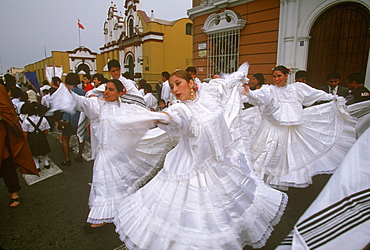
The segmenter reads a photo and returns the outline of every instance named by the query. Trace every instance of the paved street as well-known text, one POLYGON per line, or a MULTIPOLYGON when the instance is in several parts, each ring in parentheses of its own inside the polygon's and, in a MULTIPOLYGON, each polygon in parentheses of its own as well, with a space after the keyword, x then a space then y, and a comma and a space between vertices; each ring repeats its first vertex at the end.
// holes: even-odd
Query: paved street
MULTIPOLYGON (((9 196, 2 180, 0 182, 0 249, 76 249, 123 249, 122 244, 114 230, 114 225, 110 224, 101 232, 90 234, 84 233, 83 228, 89 209, 87 204, 92 173, 92 161, 80 163, 73 162, 73 166, 67 167, 60 164, 64 159, 61 144, 55 137, 49 136, 49 141, 52 151, 49 155, 52 161, 56 163, 63 172, 29 186, 20 175, 22 205, 14 209, 8 208, 9 196)), ((285 213, 280 223, 275 229, 267 244, 263 249, 274 249, 289 232, 300 216, 317 195, 330 176, 324 175, 314 178, 314 184, 305 189, 290 189, 288 193, 290 199, 285 213)), ((76 156, 72 151, 71 160, 76 156)), ((244 249, 252 249, 247 247, 244 249)))

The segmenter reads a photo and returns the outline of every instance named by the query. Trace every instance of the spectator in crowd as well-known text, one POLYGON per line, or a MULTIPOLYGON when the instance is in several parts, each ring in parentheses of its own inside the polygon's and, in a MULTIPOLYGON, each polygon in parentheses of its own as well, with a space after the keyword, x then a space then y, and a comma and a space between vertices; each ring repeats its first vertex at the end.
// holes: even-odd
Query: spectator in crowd
POLYGON ((158 105, 157 110, 158 112, 162 111, 166 111, 167 107, 167 105, 165 101, 166 100, 161 99, 159 100, 158 101, 158 105))
POLYGON ((28 117, 24 120, 22 124, 22 128, 25 134, 32 153, 35 164, 38 171, 42 171, 39 162, 39 156, 42 158, 45 170, 50 168, 48 155, 47 154, 51 152, 47 138, 48 129, 50 129, 49 123, 44 116, 46 111, 46 107, 36 102, 31 102, 33 103, 28 104, 26 110, 28 117))
POLYGON ((171 96, 171 92, 168 80, 170 76, 170 75, 167 71, 163 71, 161 74, 161 79, 163 83, 162 84, 161 95, 161 99, 165 100, 167 104, 170 100, 172 100, 171 96))
POLYGON ((360 102, 370 100, 370 91, 365 87, 364 86, 364 77, 362 74, 358 73, 354 73, 346 77, 349 90, 350 90, 350 94, 347 96, 347 100, 346 104, 349 105, 351 104, 360 102))
POLYGON ((138 90, 135 82, 122 76, 121 73, 121 68, 120 64, 117 60, 113 59, 108 62, 108 69, 112 79, 117 79, 121 81, 125 88, 127 92, 126 94, 121 97, 122 101, 126 103, 139 105, 140 106, 145 108, 145 102, 143 97, 138 90))
POLYGON ((191 66, 190 66, 186 68, 185 71, 190 74, 196 84, 200 84, 201 82, 201 81, 197 76, 197 71, 195 67, 191 66))
POLYGON ((92 82, 91 81, 91 76, 88 74, 84 74, 83 77, 82 84, 83 88, 86 93, 94 88, 94 86, 92 82))
MULTIPOLYGON (((72 135, 76 135, 80 113, 79 111, 75 111, 75 114, 63 113, 62 119, 65 125, 62 131, 62 146, 65 158, 61 165, 68 166, 72 165, 70 158, 69 151, 69 142, 72 135)), ((66 83, 72 91, 78 95, 84 96, 86 92, 76 86, 80 83, 78 74, 74 73, 69 73, 66 77, 66 83)), ((85 141, 79 143, 79 151, 77 157, 74 159, 77 161, 81 161, 82 157, 82 152, 84 147, 85 141)))
POLYGON ((295 81, 298 82, 307 83, 307 79, 308 75, 306 71, 302 70, 300 70, 296 72, 295 75, 295 81))
POLYGON ((146 84, 145 86, 144 84, 144 91, 145 95, 144 98, 146 105, 147 110, 156 111, 157 107, 157 103, 158 101, 155 97, 151 92, 152 92, 152 88, 150 84, 146 84))
POLYGON ((349 94, 349 90, 347 88, 340 86, 339 87, 340 82, 340 78, 341 80, 339 73, 333 72, 334 73, 329 73, 327 76, 327 85, 324 86, 319 89, 326 91, 324 92, 329 93, 331 94, 345 97, 349 94))
POLYGON ((38 175, 38 172, 34 163, 30 149, 19 122, 13 105, 9 97, 6 89, 4 85, 0 84, 0 156, 0 177, 2 177, 10 195, 10 200, 9 207, 12 208, 19 206, 21 201, 19 193, 21 187, 19 183, 18 176, 16 170, 19 166, 22 174, 33 174, 38 175))

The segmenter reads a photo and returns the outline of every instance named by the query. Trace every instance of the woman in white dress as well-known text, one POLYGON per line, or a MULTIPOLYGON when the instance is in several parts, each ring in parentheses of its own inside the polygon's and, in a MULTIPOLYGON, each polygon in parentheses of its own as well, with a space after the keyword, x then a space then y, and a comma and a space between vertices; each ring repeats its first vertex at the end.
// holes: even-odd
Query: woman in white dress
POLYGON ((287 85, 289 70, 284 66, 277 66, 273 71, 273 85, 263 85, 261 89, 250 91, 248 86, 244 85, 248 100, 251 104, 260 106, 263 120, 251 144, 251 152, 255 170, 264 176, 265 182, 281 189, 287 189, 288 186, 302 188, 312 183, 312 176, 325 173, 330 174, 337 168, 347 152, 355 141, 354 121, 350 115, 346 112, 343 98, 328 94, 321 90, 317 90, 303 83, 297 82, 287 85), (303 109, 303 106, 311 106, 315 101, 335 100, 331 102, 303 109))
POLYGON ((51 101, 52 109, 68 111, 74 108, 85 113, 90 120, 92 131, 91 135, 92 157, 95 158, 93 172, 93 177, 89 201, 90 211, 87 222, 92 224, 83 228, 88 231, 95 231, 106 223, 112 223, 117 203, 127 196, 133 193, 142 186, 158 172, 163 163, 165 154, 172 148, 170 144, 171 140, 163 130, 157 129, 147 130, 155 125, 155 121, 163 117, 167 119, 167 115, 149 111, 137 105, 124 103, 119 99, 125 92, 123 85, 119 80, 114 79, 107 81, 103 100, 96 97, 87 98, 68 91, 64 84, 53 95, 51 101))
POLYGON ((269 237, 274 225, 279 221, 287 201, 286 195, 277 190, 270 188, 254 175, 251 171, 244 156, 235 147, 236 133, 230 131, 236 124, 228 120, 235 110, 240 111, 241 105, 240 96, 243 91, 242 83, 246 78, 246 66, 224 80, 218 79, 207 84, 195 85, 191 77, 186 71, 180 70, 173 73, 169 80, 172 92, 181 103, 174 104, 166 111, 169 117, 168 123, 157 125, 169 133, 181 136, 178 145, 167 154, 163 168, 148 184, 123 200, 118 207, 114 222, 121 239, 129 249, 177 249, 242 249, 246 244, 258 248, 263 246, 269 237), (235 99, 234 108, 225 106, 226 102, 235 99))

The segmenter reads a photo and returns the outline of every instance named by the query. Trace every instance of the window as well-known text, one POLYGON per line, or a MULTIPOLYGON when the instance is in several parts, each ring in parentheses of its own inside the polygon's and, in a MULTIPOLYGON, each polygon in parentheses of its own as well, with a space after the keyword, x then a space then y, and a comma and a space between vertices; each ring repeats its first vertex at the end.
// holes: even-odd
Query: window
POLYGON ((187 23, 186 26, 186 35, 192 35, 192 24, 191 23, 187 23))
POLYGON ((230 10, 225 10, 224 12, 212 14, 207 18, 203 28, 204 32, 208 35, 207 55, 208 53, 207 64, 207 77, 211 78, 214 73, 231 73, 237 70, 239 63, 239 50, 240 32, 244 27, 246 23, 239 14, 230 10))
POLYGON ((231 73, 237 70, 239 62, 239 40, 240 34, 239 30, 230 31, 217 33, 209 35, 208 40, 208 46, 209 50, 208 57, 208 77, 210 77, 215 73, 231 73))
POLYGON ((133 18, 130 18, 128 24, 129 22, 129 28, 128 26, 129 30, 128 31, 129 37, 132 37, 134 34, 134 23, 133 18))

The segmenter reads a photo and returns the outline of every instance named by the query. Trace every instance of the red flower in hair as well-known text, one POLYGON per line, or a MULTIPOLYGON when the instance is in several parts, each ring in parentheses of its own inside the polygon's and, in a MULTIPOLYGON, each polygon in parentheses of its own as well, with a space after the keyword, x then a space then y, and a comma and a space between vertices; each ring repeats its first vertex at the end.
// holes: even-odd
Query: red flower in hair
POLYGON ((197 91, 198 91, 199 87, 197 83, 195 83, 193 87, 194 90, 197 91))

